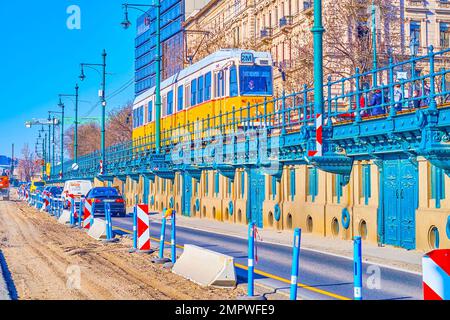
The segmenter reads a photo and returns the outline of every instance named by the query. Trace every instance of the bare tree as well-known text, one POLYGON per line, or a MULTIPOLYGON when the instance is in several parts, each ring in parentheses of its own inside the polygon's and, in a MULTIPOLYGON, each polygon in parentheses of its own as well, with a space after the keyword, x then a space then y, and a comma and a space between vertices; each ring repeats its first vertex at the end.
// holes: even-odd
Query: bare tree
MULTIPOLYGON (((100 149, 100 138, 101 130, 99 125, 94 122, 78 125, 78 156, 86 155, 100 149)), ((73 128, 69 128, 65 133, 64 145, 67 152, 70 158, 73 159, 74 157, 74 132, 73 128)))
POLYGON ((133 104, 131 101, 118 108, 111 110, 108 115, 108 120, 106 130, 106 142, 107 146, 109 146, 128 141, 132 140, 132 108, 133 104))
POLYGON ((26 181, 28 182, 39 173, 40 169, 40 165, 38 160, 35 154, 31 152, 28 144, 24 144, 24 145, 21 151, 22 159, 19 160, 18 169, 17 167, 19 177, 21 181, 26 181))
MULTIPOLYGON (((108 114, 106 126, 106 146, 109 146, 132 140, 132 102, 129 102, 124 105, 115 109, 111 110, 108 114)), ((81 156, 89 154, 100 149, 101 141, 101 129, 98 123, 94 122, 78 125, 78 155, 81 156)), ((73 159, 74 155, 74 129, 72 126, 65 131, 64 147, 70 158, 73 159)))

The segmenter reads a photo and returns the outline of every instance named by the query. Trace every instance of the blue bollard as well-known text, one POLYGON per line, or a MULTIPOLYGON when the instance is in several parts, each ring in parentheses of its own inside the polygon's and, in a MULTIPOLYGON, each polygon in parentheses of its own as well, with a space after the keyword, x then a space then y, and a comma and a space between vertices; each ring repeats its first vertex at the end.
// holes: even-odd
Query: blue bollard
POLYGON ((177 259, 176 250, 176 212, 177 211, 173 210, 172 215, 171 238, 171 253, 172 263, 175 264, 177 259))
POLYGON ((75 220, 74 216, 75 208, 75 202, 74 198, 70 198, 70 207, 71 205, 70 212, 70 225, 73 226, 75 225, 75 220))
POLYGON ((94 225, 95 213, 95 201, 92 202, 91 210, 92 210, 90 218, 90 226, 92 229, 93 223, 94 225))
POLYGON ((137 195, 136 197, 136 203, 133 210, 133 249, 136 250, 137 250, 137 242, 138 238, 137 231, 137 195))
POLYGON ((254 268, 255 250, 254 235, 254 231, 255 223, 251 222, 249 225, 248 234, 248 296, 253 298, 254 294, 254 268))
POLYGON ((290 294, 290 300, 297 300, 298 284, 299 262, 300 249, 301 241, 301 229, 297 228, 294 232, 293 257, 292 260, 291 283, 290 294))
POLYGON ((79 228, 82 228, 83 227, 82 222, 82 218, 83 214, 84 204, 83 200, 80 200, 80 205, 78 215, 78 224, 79 228))
POLYGON ((106 228, 106 236, 108 241, 112 239, 111 216, 110 208, 110 204, 105 202, 104 204, 105 208, 105 212, 106 228))
POLYGON ((362 248, 361 237, 357 235, 354 239, 354 300, 362 300, 362 248))
POLYGON ((166 224, 167 220, 165 217, 166 208, 163 211, 163 216, 161 230, 160 242, 159 255, 159 259, 164 259, 164 248, 165 242, 166 224))

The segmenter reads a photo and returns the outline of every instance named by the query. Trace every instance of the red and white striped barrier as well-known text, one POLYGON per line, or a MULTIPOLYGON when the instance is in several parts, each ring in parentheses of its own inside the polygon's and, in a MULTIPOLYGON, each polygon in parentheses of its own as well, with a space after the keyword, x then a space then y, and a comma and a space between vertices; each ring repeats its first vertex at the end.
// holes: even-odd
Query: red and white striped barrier
POLYGON ((323 135, 322 118, 322 114, 317 114, 316 119, 316 150, 314 151, 309 151, 308 154, 309 157, 321 157, 323 154, 323 135))
POLYGON ((86 199, 84 203, 84 213, 83 228, 89 230, 91 227, 92 222, 93 218, 92 205, 92 200, 90 199, 86 199))
POLYGON ((146 204, 139 204, 137 207, 137 250, 141 252, 147 252, 151 250, 150 233, 150 223, 149 206, 146 204))
POLYGON ((103 169, 103 162, 104 161, 100 160, 100 175, 103 175, 104 171, 103 173, 104 170, 103 169))
POLYGON ((422 259, 423 275, 423 286, 424 300, 450 300, 450 249, 446 249, 444 250, 435 250, 426 254, 422 259))

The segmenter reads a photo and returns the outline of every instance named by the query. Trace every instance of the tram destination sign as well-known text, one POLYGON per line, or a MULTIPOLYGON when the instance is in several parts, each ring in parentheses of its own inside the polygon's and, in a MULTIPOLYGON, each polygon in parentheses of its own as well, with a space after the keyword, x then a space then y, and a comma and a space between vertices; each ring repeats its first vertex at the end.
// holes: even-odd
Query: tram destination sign
POLYGON ((249 52, 243 52, 245 53, 241 53, 241 63, 244 64, 253 64, 254 62, 254 57, 253 53, 249 52))

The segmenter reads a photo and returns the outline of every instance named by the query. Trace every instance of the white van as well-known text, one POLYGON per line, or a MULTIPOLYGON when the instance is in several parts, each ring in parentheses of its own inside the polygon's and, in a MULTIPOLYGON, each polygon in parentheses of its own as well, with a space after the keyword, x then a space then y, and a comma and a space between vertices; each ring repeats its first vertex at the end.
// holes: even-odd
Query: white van
POLYGON ((69 180, 65 182, 63 190, 62 195, 61 195, 64 201, 65 206, 67 207, 69 197, 72 196, 76 199, 78 200, 81 198, 86 196, 89 191, 93 188, 92 182, 88 180, 69 180))

